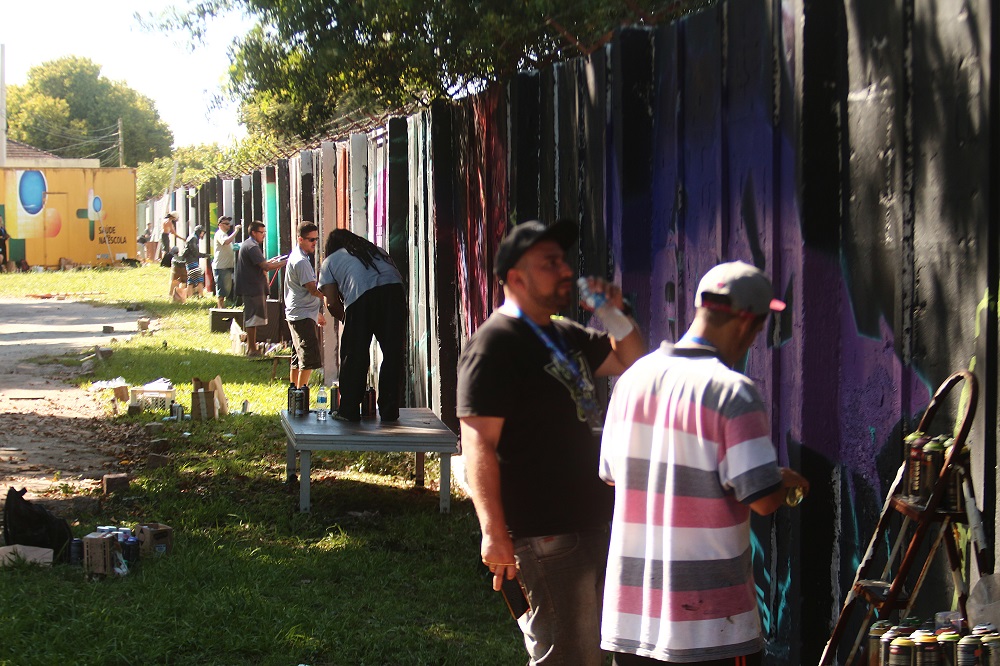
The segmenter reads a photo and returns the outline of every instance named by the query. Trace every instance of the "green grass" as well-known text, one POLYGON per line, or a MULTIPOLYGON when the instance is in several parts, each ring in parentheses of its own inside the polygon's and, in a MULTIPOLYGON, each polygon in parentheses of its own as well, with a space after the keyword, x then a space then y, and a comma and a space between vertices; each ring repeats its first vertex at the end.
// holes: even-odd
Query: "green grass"
MULTIPOLYGON (((129 492, 101 500, 98 514, 77 515, 65 486, 52 495, 80 537, 102 524, 167 523, 175 529, 174 552, 168 557, 143 559, 139 568, 124 577, 88 581, 80 567, 20 565, 0 570, 0 664, 355 664, 518 664, 526 661, 520 635, 499 597, 489 589, 479 558, 479 529, 470 501, 454 494, 451 515, 439 515, 436 490, 413 487, 413 454, 314 454, 313 513, 299 514, 297 486, 284 483, 285 442, 276 416, 286 400, 284 381, 270 381, 271 362, 252 362, 229 354, 229 334, 209 333, 209 310, 215 299, 174 304, 166 298, 166 270, 153 267, 0 276, 0 296, 92 292, 94 302, 122 306, 135 302, 157 320, 155 333, 114 343, 114 353, 86 382, 123 376, 132 386, 165 376, 177 385, 181 401, 190 405, 191 378, 222 376, 231 405, 249 400, 253 415, 232 415, 214 422, 165 425, 172 466, 146 471, 147 444, 133 440, 121 450, 132 480, 129 492)), ((139 416, 105 417, 108 432, 135 433, 140 425, 163 415, 147 413, 139 416)), ((436 460, 429 456, 427 479, 437 479, 436 460)))

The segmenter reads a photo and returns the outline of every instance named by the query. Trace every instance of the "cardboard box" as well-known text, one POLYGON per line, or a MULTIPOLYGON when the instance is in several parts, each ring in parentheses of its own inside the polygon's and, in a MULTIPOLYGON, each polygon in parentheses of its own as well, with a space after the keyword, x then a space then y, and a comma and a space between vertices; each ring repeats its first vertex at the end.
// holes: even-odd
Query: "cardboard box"
POLYGON ((210 328, 211 332, 229 332, 233 321, 235 321, 238 326, 242 328, 243 322, 243 309, 228 309, 210 308, 210 328))
POLYGON ((0 567, 10 566, 20 561, 25 561, 30 563, 34 563, 46 566, 51 566, 53 561, 53 550, 49 548, 44 548, 17 544, 12 546, 0 547, 0 567))
POLYGON ((84 551, 84 572, 91 574, 110 575, 114 573, 114 566, 115 560, 114 553, 118 546, 116 534, 94 532, 83 537, 84 551))
POLYGON ((170 526, 158 523, 139 523, 133 531, 140 543, 140 552, 142 556, 160 556, 169 554, 172 550, 173 536, 173 531, 170 526))
POLYGON ((212 420, 218 418, 219 412, 214 390, 196 389, 192 393, 191 419, 197 421, 212 420))

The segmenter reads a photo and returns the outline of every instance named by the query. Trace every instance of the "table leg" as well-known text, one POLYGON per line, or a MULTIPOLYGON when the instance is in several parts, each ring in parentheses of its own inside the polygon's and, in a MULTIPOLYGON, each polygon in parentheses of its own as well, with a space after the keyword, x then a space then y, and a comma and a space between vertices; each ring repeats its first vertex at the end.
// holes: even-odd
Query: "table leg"
POLYGON ((416 452, 416 464, 415 485, 420 488, 424 487, 425 452, 416 452))
POLYGON ((442 453, 440 459, 440 468, 439 501, 441 513, 450 513, 450 494, 451 472, 451 454, 446 453, 442 453))
POLYGON ((294 482, 296 473, 296 452, 293 444, 289 441, 287 444, 286 457, 286 482, 294 482))
POLYGON ((305 449, 300 452, 301 463, 300 468, 300 512, 310 512, 310 485, 311 463, 311 451, 305 449))

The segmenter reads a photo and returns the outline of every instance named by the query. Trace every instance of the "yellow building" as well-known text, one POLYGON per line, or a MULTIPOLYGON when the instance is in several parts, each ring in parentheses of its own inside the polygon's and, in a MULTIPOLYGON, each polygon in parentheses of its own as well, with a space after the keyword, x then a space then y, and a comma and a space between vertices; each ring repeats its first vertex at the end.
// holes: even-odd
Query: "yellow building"
POLYGON ((130 168, 102 168, 88 164, 97 161, 42 159, 36 158, 7 159, 7 165, 0 169, 0 213, 10 237, 8 244, 9 259, 15 261, 26 260, 30 266, 58 267, 62 257, 78 264, 98 265, 136 256, 135 170, 130 168))

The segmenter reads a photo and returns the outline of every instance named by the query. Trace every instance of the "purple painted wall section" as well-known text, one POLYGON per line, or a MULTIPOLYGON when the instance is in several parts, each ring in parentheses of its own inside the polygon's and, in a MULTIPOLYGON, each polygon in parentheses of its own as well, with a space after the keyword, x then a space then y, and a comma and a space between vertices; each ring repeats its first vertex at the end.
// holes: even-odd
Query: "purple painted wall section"
MULTIPOLYGON (((633 301, 650 345, 677 340, 691 322, 694 290, 703 273, 719 261, 742 259, 763 268, 789 306, 750 350, 744 370, 763 390, 780 459, 810 477, 813 491, 800 509, 753 521, 755 574, 767 642, 766 664, 816 663, 902 456, 902 437, 913 427, 937 385, 955 369, 972 368, 979 377, 982 399, 971 439, 975 484, 991 538, 995 541, 998 331, 997 293, 1000 283, 999 86, 992 76, 1000 49, 994 48, 998 19, 988 0, 805 2, 801 0, 724 0, 676 23, 624 30, 605 49, 581 60, 560 63, 456 104, 440 102, 408 120, 408 168, 389 169, 384 149, 373 147, 368 199, 379 242, 386 231, 388 192, 408 193, 408 210, 391 235, 408 254, 414 396, 454 425, 455 365, 460 348, 501 299, 491 265, 497 245, 512 222, 568 216, 580 224, 581 242, 568 259, 584 271, 616 277, 633 301)), ((243 178, 244 220, 260 207, 259 172, 243 178)), ((928 586, 941 592, 918 613, 950 600, 946 573, 932 567, 928 586)), ((346 169, 337 169, 338 210, 349 210, 346 169)), ((944 430, 953 422, 957 405, 947 405, 940 418, 944 430)))

